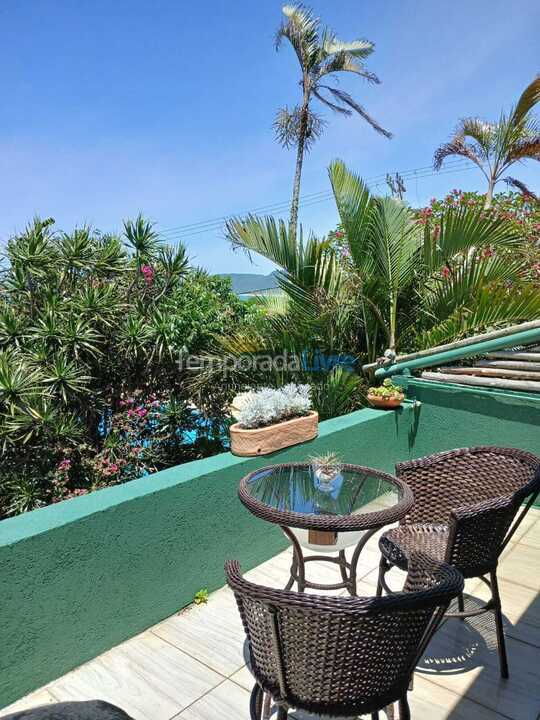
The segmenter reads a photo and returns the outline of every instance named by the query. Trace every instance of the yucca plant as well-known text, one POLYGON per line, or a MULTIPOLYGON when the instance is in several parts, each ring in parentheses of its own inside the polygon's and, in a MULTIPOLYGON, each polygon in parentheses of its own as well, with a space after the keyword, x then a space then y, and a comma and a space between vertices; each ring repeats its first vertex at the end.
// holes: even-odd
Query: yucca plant
MULTIPOLYGON (((190 269, 185 248, 180 244, 172 249, 161 243, 153 225, 140 216, 124 223, 124 236, 102 235, 85 226, 68 233, 55 232, 53 220, 37 220, 8 242, 6 262, 0 280, 0 516, 84 492, 95 486, 132 478, 143 472, 220 448, 212 436, 213 449, 195 450, 182 448, 182 434, 173 425, 174 421, 188 423, 189 417, 178 410, 186 401, 185 378, 176 365, 179 351, 203 348, 213 332, 208 328, 225 331, 241 313, 242 306, 228 287, 218 294, 209 278, 190 269), (158 432, 159 458, 149 464, 135 463, 129 473, 116 476, 93 462, 115 438, 107 438, 114 418, 121 412, 122 397, 138 392, 159 392, 164 411, 171 400, 169 419, 158 432), (182 322, 190 313, 189 287, 193 289, 201 326, 184 335, 182 322), (179 291, 191 273, 198 281, 186 283, 187 291, 179 291), (17 489, 18 473, 24 474, 17 489)), ((216 417, 223 417, 224 399, 219 386, 214 388, 216 417)), ((144 431, 150 437, 155 430, 149 425, 144 431)), ((130 443, 120 434, 123 449, 130 443)))

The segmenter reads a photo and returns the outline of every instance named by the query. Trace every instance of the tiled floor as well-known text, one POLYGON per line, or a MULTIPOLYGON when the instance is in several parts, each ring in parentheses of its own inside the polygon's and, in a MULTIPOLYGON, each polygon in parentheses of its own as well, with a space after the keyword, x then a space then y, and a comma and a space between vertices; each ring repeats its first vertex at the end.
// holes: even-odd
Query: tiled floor
MULTIPOLYGON (((0 712, 0 716, 16 710, 61 700, 105 699, 121 707, 137 720, 248 720, 249 693, 253 682, 245 665, 243 650, 244 636, 232 594, 226 587, 211 595, 207 605, 189 608, 117 647, 0 712)), ((448 620, 435 636, 419 666, 410 699, 413 720, 537 720, 540 714, 540 510, 533 510, 504 554, 500 575, 511 676, 508 681, 500 680, 492 615, 484 615, 466 622, 448 620)), ((282 587, 288 574, 290 551, 286 551, 248 573, 249 580, 282 587)), ((374 592, 378 560, 377 539, 372 538, 361 557, 359 593, 368 595, 374 592)), ((467 603, 473 603, 486 596, 486 587, 480 581, 469 581, 467 603)), ((311 575, 331 582, 338 568, 312 564, 311 575)), ((397 586, 403 576, 393 570, 393 582, 397 586)))

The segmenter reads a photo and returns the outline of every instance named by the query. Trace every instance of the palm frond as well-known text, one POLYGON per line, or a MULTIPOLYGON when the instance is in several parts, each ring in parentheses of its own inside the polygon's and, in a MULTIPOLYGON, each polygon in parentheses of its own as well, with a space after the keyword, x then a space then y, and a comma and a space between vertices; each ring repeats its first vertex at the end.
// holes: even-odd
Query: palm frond
POLYGON ((521 95, 515 108, 512 114, 512 119, 514 124, 522 123, 522 121, 539 101, 540 103, 540 74, 527 86, 521 95))
POLYGON ((530 200, 535 200, 536 202, 540 202, 540 197, 536 196, 527 186, 526 184, 519 180, 511 177, 508 177, 503 180, 507 185, 516 189, 522 194, 525 199, 530 200))
POLYGON ((510 148, 507 157, 507 165, 516 161, 530 159, 540 161, 540 135, 529 138, 525 138, 513 144, 510 148))
POLYGON ((494 136, 497 129, 497 124, 489 122, 477 117, 468 117, 460 120, 455 133, 455 137, 466 138, 470 138, 478 144, 477 152, 486 158, 493 144, 494 136))
POLYGON ((392 138, 392 133, 383 128, 372 116, 370 116, 366 109, 354 100, 351 95, 344 91, 336 88, 328 88, 337 100, 353 109, 365 120, 369 123, 374 130, 389 139, 392 138))
MULTIPOLYGON (((286 106, 278 110, 273 126, 276 138, 283 147, 288 148, 298 144, 302 130, 301 115, 301 108, 296 106, 290 110, 286 106)), ((305 131, 305 147, 308 151, 312 145, 322 134, 326 125, 326 121, 308 108, 307 111, 307 128, 305 131)))
POLYGON ((345 53, 360 59, 364 59, 371 55, 375 47, 374 43, 366 39, 359 39, 351 41, 341 41, 331 30, 326 29, 323 35, 322 44, 324 52, 328 55, 332 55, 338 53, 345 53))
POLYGON ((359 175, 350 171, 342 161, 336 160, 331 163, 328 171, 333 192, 341 223, 345 231, 352 256, 362 275, 366 277, 370 275, 374 263, 367 243, 369 226, 372 221, 373 203, 369 190, 359 175))
POLYGON ((377 275, 387 288, 396 293, 409 284, 420 259, 419 255, 422 245, 422 236, 419 226, 414 220, 410 210, 403 202, 391 197, 384 197, 376 200, 372 223, 369 235, 370 252, 374 260, 377 275))
POLYGON ((467 158, 473 162, 483 170, 482 160, 473 144, 465 143, 462 138, 455 137, 447 143, 442 144, 434 153, 434 157, 433 166, 435 170, 440 170, 446 158, 456 155, 467 158))
POLYGON ((473 307, 476 302, 476 296, 486 288, 494 288, 506 283, 514 284, 519 282, 526 265, 523 259, 511 260, 504 255, 498 256, 484 257, 481 252, 476 251, 471 253, 465 258, 453 263, 451 272, 447 277, 443 277, 437 271, 425 284, 422 294, 422 306, 425 313, 438 322, 451 315, 459 308, 473 307))
POLYGON ((456 309, 451 316, 420 335, 417 339, 418 349, 424 349, 456 340, 471 335, 505 326, 534 318, 540 318, 540 294, 536 288, 529 286, 517 286, 507 291, 502 289, 495 293, 492 288, 486 287, 476 294, 474 301, 468 307, 456 309))
POLYGON ((511 249, 516 247, 521 241, 521 236, 515 225, 508 222, 502 218, 487 214, 480 208, 470 208, 465 206, 456 209, 452 208, 445 211, 440 220, 440 225, 438 234, 434 239, 428 230, 425 237, 424 246, 424 262, 429 270, 437 270, 458 254, 465 254, 474 248, 484 248, 488 247, 496 250, 511 249))
POLYGON ((380 84, 380 80, 376 74, 366 69, 363 64, 347 53, 339 52, 334 55, 330 56, 325 62, 321 63, 317 76, 319 79, 337 72, 349 72, 358 75, 375 84, 380 84))
POLYGON ((283 6, 282 11, 286 18, 282 23, 277 32, 275 41, 276 49, 280 47, 283 38, 288 39, 294 49, 300 64, 302 68, 311 69, 318 62, 320 55, 319 33, 320 21, 310 9, 301 4, 283 6))
POLYGON ((352 111, 347 108, 345 108, 334 103, 329 100, 322 95, 319 88, 315 87, 312 91, 313 95, 322 103, 327 107, 338 113, 347 116, 352 116, 352 111))

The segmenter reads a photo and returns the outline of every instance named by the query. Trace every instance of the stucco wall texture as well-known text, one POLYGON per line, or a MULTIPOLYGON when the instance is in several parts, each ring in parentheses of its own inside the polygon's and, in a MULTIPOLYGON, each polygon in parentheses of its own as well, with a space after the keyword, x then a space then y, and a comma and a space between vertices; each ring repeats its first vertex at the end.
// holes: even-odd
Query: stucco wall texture
POLYGON ((190 604, 195 592, 204 586, 212 590, 224 584, 223 563, 228 558, 238 558, 246 570, 257 565, 287 546, 279 528, 252 517, 237 499, 237 485, 242 475, 269 463, 304 460, 311 455, 334 451, 345 461, 392 471, 397 461, 455 447, 489 444, 523 447, 540 454, 540 399, 486 391, 462 393, 451 387, 435 389, 420 381, 408 380, 408 395, 422 404, 407 402, 397 413, 367 409, 321 423, 318 439, 263 458, 237 458, 228 453, 180 466, 119 486, 44 508, 0 523, 0 708, 190 604))

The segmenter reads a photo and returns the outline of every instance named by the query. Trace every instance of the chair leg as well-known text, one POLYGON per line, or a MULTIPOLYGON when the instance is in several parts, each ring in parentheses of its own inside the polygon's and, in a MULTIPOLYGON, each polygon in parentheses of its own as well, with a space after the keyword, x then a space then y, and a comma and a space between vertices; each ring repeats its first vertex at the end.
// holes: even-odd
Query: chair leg
MULTIPOLYGON (((458 609, 460 613, 464 613, 464 598, 463 593, 460 593, 458 597, 458 609)), ((463 616, 461 619, 463 622, 465 619, 463 616)))
POLYGON ((288 715, 288 712, 286 708, 280 707, 279 706, 277 713, 277 720, 286 720, 288 715))
POLYGON ((382 580, 388 568, 388 564, 385 558, 381 555, 379 566, 378 583, 377 581, 376 597, 381 597, 383 592, 382 580))
POLYGON ((371 714, 371 720, 379 720, 379 713, 380 712, 376 711, 372 713, 371 714))
POLYGON ((406 692, 405 694, 399 701, 399 720, 410 720, 411 716, 406 692))
POLYGON ((491 587, 494 606, 495 621, 498 647, 500 666, 500 674, 503 679, 507 679, 509 675, 507 656, 503 625, 501 601, 496 571, 491 571, 490 576, 491 587))
POLYGON ((264 694, 261 687, 256 683, 253 688, 251 693, 250 702, 250 720, 261 720, 262 716, 263 695, 264 694))

